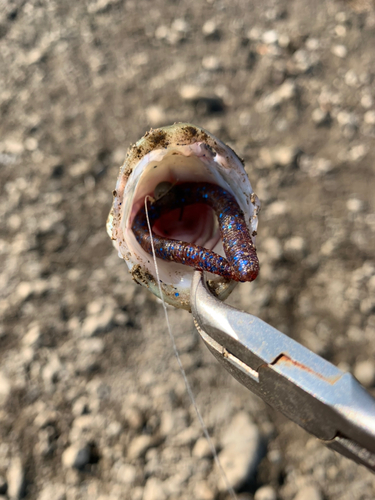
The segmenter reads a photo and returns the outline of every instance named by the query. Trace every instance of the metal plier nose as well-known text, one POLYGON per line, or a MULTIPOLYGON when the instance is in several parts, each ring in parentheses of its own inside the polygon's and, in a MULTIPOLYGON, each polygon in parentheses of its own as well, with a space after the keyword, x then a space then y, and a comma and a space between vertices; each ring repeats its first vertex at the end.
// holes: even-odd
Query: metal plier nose
POLYGON ((191 289, 191 308, 197 330, 211 352, 239 382, 307 431, 321 440, 329 447, 375 472, 375 400, 350 373, 345 373, 330 363, 255 316, 238 310, 222 302, 211 293, 201 272, 195 271, 191 289))

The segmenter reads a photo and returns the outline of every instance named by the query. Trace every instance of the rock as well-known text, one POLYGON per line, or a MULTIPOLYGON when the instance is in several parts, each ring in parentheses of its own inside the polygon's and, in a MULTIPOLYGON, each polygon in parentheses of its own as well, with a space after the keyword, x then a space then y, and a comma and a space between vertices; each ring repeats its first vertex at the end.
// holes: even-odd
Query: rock
POLYGON ((162 40, 167 39, 168 35, 169 35, 169 31, 168 27, 164 25, 161 25, 157 27, 155 31, 155 38, 159 40, 162 40))
POLYGON ((11 461, 9 468, 7 472, 7 480, 8 486, 7 493, 8 497, 12 500, 20 499, 23 495, 25 490, 25 481, 24 468, 21 460, 18 456, 11 461))
POLYGON ((277 238, 271 237, 267 237, 269 238, 265 238, 262 242, 261 249, 266 252, 267 255, 270 260, 276 262, 274 261, 279 261, 282 257, 283 256, 283 252, 282 247, 280 242, 277 238))
POLYGON ((183 431, 187 426, 187 412, 183 409, 179 409, 181 410, 167 411, 163 412, 161 416, 160 431, 161 436, 166 438, 172 434, 176 434, 183 431))
POLYGON ((62 365, 60 360, 56 353, 51 356, 51 359, 43 369, 42 374, 43 379, 46 385, 50 386, 58 380, 58 377, 59 373, 62 369, 62 365))
POLYGON ((357 116, 353 113, 349 112, 345 110, 341 110, 337 115, 337 122, 342 126, 351 126, 356 127, 358 124, 358 120, 357 116))
POLYGON ((130 485, 134 483, 137 475, 137 471, 136 467, 130 464, 121 464, 118 468, 116 475, 117 479, 120 483, 130 485))
POLYGON ((212 456, 212 452, 211 447, 209 443, 205 437, 200 437, 196 442, 193 448, 192 453, 193 456, 199 458, 211 458, 212 456))
POLYGON ((375 298, 373 297, 365 297, 360 303, 360 310, 362 314, 367 315, 371 314, 371 313, 375 312, 375 298))
POLYGON ((341 24, 335 26, 335 32, 338 37, 343 37, 345 36, 347 31, 345 26, 341 24))
POLYGON ((322 500, 322 496, 317 486, 309 485, 311 486, 304 486, 297 494, 294 498, 294 500, 322 500))
POLYGON ((214 493, 207 483, 206 481, 199 481, 195 483, 194 490, 194 497, 192 497, 196 500, 214 500, 215 497, 214 493))
POLYGON ((324 125, 324 124, 328 123, 330 114, 326 111, 320 108, 316 108, 312 113, 312 119, 314 123, 318 126, 324 125))
POLYGON ((124 417, 126 421, 130 428, 134 430, 138 430, 143 426, 144 422, 144 417, 142 413, 138 408, 131 407, 124 409, 124 417))
POLYGON ((356 198, 352 198, 348 200, 346 204, 348 210, 353 213, 359 213, 363 210, 364 206, 363 202, 360 200, 356 198))
POLYGON ((143 493, 143 500, 166 500, 167 496, 164 490, 162 482, 158 478, 152 477, 147 480, 143 493))
POLYGON ((367 111, 364 115, 364 122, 367 124, 371 125, 375 125, 375 111, 373 110, 369 110, 371 111, 367 111))
POLYGON ((30 347, 38 347, 40 344, 41 338, 41 334, 40 325, 36 324, 32 326, 29 329, 22 339, 22 342, 25 346, 30 347))
POLYGON ((147 119, 151 126, 154 127, 159 127, 166 123, 166 115, 163 108, 162 107, 157 105, 154 105, 147 108, 146 109, 146 113, 147 119))
POLYGON ((271 149, 267 148, 261 148, 259 152, 259 156, 261 161, 264 166, 269 168, 276 165, 283 167, 293 164, 298 154, 299 149, 293 146, 282 146, 271 149))
POLYGON ((318 50, 321 45, 319 39, 315 38, 308 38, 305 43, 306 49, 310 51, 314 51, 318 50))
POLYGON ((38 441, 34 449, 43 457, 50 455, 54 448, 53 439, 56 434, 55 427, 49 426, 40 430, 38 434, 38 441))
POLYGON ((289 47, 290 45, 290 38, 287 34, 283 33, 284 34, 280 34, 278 40, 278 45, 281 47, 285 49, 289 47))
POLYGON ((305 172, 311 177, 315 177, 322 176, 333 170, 334 167, 331 161, 325 158, 314 158, 306 155, 302 155, 299 160, 299 165, 301 170, 305 172))
POLYGON ((369 149, 366 145, 362 144, 358 144, 350 148, 345 158, 344 154, 343 157, 344 160, 348 160, 353 162, 358 161, 362 159, 366 156, 369 151, 369 149))
POLYGON ((208 90, 199 87, 195 85, 183 85, 180 90, 180 94, 183 99, 188 102, 199 108, 202 112, 211 113, 216 112, 223 111, 224 107, 223 101, 220 97, 208 90))
POLYGON ((95 316, 90 316, 85 319, 81 331, 84 336, 91 336, 103 331, 107 330, 111 326, 113 318, 114 317, 112 311, 106 309, 102 314, 95 316))
POLYGON ((100 354, 104 351, 104 347, 105 347, 103 339, 99 338, 86 338, 88 339, 83 339, 79 341, 78 346, 78 350, 81 352, 92 354, 100 354))
POLYGON ((305 254, 306 247, 306 243, 304 239, 302 237, 298 236, 294 236, 286 241, 284 247, 284 251, 286 256, 290 258, 299 260, 302 259, 305 254))
POLYGON ((9 380, 6 375, 2 372, 0 372, 0 406, 2 406, 6 404, 8 400, 11 393, 11 385, 9 380))
POLYGON ((261 487, 255 492, 254 496, 254 500, 277 500, 277 494, 275 490, 272 486, 266 485, 261 487))
POLYGON ((86 386, 88 391, 92 396, 93 397, 102 400, 107 399, 110 395, 110 391, 111 393, 110 387, 103 382, 103 381, 98 378, 94 378, 86 386))
POLYGON ((21 301, 27 300, 32 294, 33 292, 33 287, 31 283, 29 282, 20 282, 16 290, 16 297, 21 301))
POLYGON ((259 112, 267 112, 271 110, 292 99, 296 94, 296 87, 295 83, 292 79, 288 79, 275 91, 261 99, 258 104, 257 108, 259 112))
POLYGON ((114 320, 116 309, 116 305, 113 300, 107 299, 98 300, 94 301, 87 306, 87 316, 82 325, 81 332, 83 336, 89 337, 105 331, 109 330, 114 320))
POLYGON ((345 75, 344 80, 346 84, 350 87, 351 87, 355 88, 359 86, 359 79, 356 73, 351 69, 347 71, 347 72, 345 75))
POLYGON ((113 438, 117 437, 121 434, 122 430, 122 426, 119 422, 115 421, 111 422, 110 422, 108 426, 106 428, 106 433, 108 437, 113 438))
POLYGON ((293 55, 294 68, 295 72, 301 73, 305 73, 312 69, 318 62, 319 60, 316 53, 302 49, 298 49, 293 55))
POLYGON ((133 459, 140 458, 145 455, 146 451, 153 445, 153 440, 152 436, 148 435, 141 435, 134 438, 131 442, 129 446, 127 454, 128 458, 133 459))
POLYGON ((374 102, 372 97, 370 94, 366 94, 362 96, 361 101, 360 101, 363 108, 368 109, 372 107, 374 102))
POLYGON ((65 486, 62 484, 49 484, 43 488, 38 497, 38 500, 66 500, 65 486))
POLYGON ((213 19, 207 21, 203 24, 202 31, 203 33, 206 38, 216 38, 219 34, 219 32, 217 24, 215 20, 213 19))
POLYGON ((62 457, 62 463, 64 467, 69 468, 82 469, 85 465, 89 463, 90 457, 90 449, 86 443, 77 443, 70 446, 63 452, 62 457))
MULTIPOLYGON (((252 478, 257 466, 262 456, 262 450, 260 434, 258 428, 250 419, 247 413, 241 412, 235 416, 229 424, 226 431, 221 440, 222 449, 218 456, 229 483, 235 490, 252 478)), ((221 492, 227 488, 223 480, 219 486, 221 492)))
POLYGON ((212 56, 207 56, 203 57, 202 62, 202 67, 207 70, 210 71, 216 71, 220 69, 221 65, 219 58, 215 56, 211 55, 212 56))
POLYGON ((331 49, 332 54, 333 54, 338 57, 343 59, 344 58, 347 56, 347 49, 344 45, 338 44, 339 45, 334 45, 331 49))
POLYGON ((364 361, 360 361, 355 364, 353 372, 354 372, 354 375, 362 385, 368 388, 373 387, 375 382, 375 367, 374 363, 370 360, 366 360, 364 361))
POLYGON ((262 36, 262 42, 268 45, 271 44, 274 44, 278 42, 278 33, 274 30, 269 30, 265 32, 264 32, 262 36))
POLYGON ((289 211, 289 208, 287 202, 280 200, 281 201, 276 201, 268 206, 266 209, 266 220, 270 220, 276 217, 281 216, 285 214, 289 211))

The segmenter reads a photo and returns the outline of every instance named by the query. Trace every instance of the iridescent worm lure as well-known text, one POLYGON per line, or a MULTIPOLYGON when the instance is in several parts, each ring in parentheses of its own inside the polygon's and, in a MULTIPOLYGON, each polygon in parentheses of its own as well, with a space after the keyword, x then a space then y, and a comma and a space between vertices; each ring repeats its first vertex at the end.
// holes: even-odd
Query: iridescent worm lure
POLYGON ((129 149, 125 163, 121 168, 114 192, 113 205, 107 223, 107 230, 121 258, 125 260, 133 279, 173 306, 190 309, 190 290, 195 268, 210 271, 211 290, 223 301, 239 281, 250 281, 256 278, 259 268, 254 245, 258 221, 259 201, 253 191, 242 161, 233 150, 204 129, 185 123, 178 123, 171 126, 152 130, 129 149), (147 205, 156 251, 159 282, 154 261, 150 256, 150 235, 146 229, 144 207, 145 199, 157 199, 147 205), (162 185, 168 186, 164 194, 157 193, 162 185))
POLYGON ((145 251, 152 255, 151 236, 154 240, 155 253, 157 257, 189 266, 197 270, 206 271, 221 276, 226 279, 244 282, 253 280, 258 276, 259 266, 255 248, 248 231, 243 213, 233 195, 220 186, 205 182, 195 183, 190 182, 173 186, 159 199, 147 203, 150 222, 152 227, 162 215, 177 209, 181 209, 181 216, 185 207, 197 204, 205 204, 213 209, 218 219, 220 233, 226 258, 225 258, 210 250, 198 245, 157 235, 153 232, 152 237, 148 230, 145 207, 140 208, 133 221, 132 229, 138 242, 145 251))

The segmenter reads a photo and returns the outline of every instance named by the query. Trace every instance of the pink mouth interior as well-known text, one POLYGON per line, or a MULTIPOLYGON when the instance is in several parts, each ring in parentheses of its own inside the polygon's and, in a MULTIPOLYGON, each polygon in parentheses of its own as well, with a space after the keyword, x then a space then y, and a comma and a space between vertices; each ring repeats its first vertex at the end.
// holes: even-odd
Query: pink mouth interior
POLYGON ((157 235, 171 239, 180 240, 202 246, 211 250, 220 237, 213 210, 205 204, 195 204, 168 212, 154 223, 153 230, 157 235), (218 237, 212 240, 213 236, 218 237))

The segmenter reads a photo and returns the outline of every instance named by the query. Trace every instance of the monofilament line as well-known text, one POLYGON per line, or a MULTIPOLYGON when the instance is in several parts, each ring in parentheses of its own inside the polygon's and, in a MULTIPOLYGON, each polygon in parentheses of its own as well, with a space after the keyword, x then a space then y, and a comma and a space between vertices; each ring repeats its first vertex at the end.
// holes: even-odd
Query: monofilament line
POLYGON ((158 266, 155 251, 151 226, 148 214, 147 200, 152 198, 146 194, 145 201, 145 210, 148 229, 150 236, 152 252, 156 273, 157 282, 159 290, 159 294, 162 302, 168 332, 179 367, 181 373, 183 377, 188 394, 194 408, 201 427, 209 445, 214 459, 223 478, 228 492, 232 500, 238 500, 233 488, 230 484, 222 466, 214 444, 210 436, 206 425, 198 407, 185 371, 183 367, 170 324, 168 312, 164 299, 161 287, 158 266))

